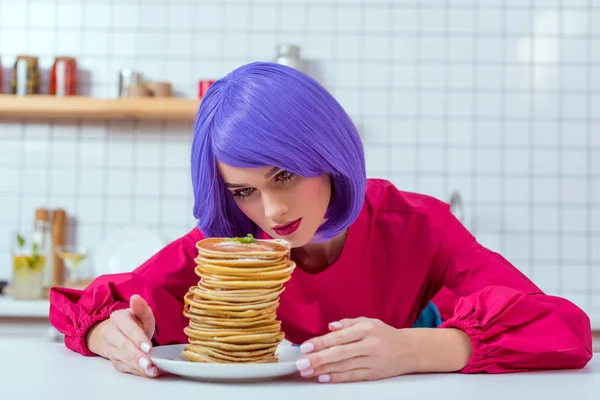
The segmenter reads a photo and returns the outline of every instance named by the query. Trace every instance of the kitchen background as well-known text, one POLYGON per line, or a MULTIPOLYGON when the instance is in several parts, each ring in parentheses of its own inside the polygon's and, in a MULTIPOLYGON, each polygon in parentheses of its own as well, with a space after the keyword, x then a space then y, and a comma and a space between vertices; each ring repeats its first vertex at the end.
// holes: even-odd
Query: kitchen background
MULTIPOLYGON (((47 90, 47 73, 58 54, 76 57, 80 72, 78 93, 100 98, 117 97, 119 69, 132 68, 153 79, 171 81, 178 96, 197 98, 198 80, 217 78, 247 61, 275 59, 277 44, 299 44, 309 72, 337 97, 356 123, 364 140, 369 176, 388 178, 403 190, 425 192, 448 202, 453 191, 458 191, 464 202, 464 223, 484 245, 500 252, 547 292, 568 297, 597 319, 600 313, 600 0, 487 0, 413 1, 238 0, 232 1, 0 0, 0 54, 4 68, 4 94, 8 91, 10 70, 18 54, 39 55, 43 92, 47 90)), ((188 164, 191 125, 180 122, 97 121, 53 122, 2 120, 0 124, 0 261, 0 280, 11 280, 10 245, 16 229, 31 230, 36 207, 65 208, 71 217, 70 241, 89 246, 93 255, 97 243, 124 226, 146 227, 156 232, 166 242, 181 236, 194 226, 188 164)))

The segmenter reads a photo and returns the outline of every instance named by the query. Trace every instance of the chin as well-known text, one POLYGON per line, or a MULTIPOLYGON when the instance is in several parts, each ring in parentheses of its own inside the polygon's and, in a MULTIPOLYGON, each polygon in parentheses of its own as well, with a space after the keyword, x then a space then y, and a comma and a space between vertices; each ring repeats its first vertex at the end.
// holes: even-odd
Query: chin
POLYGON ((291 243, 291 247, 294 248, 299 248, 304 246, 310 241, 304 240, 301 241, 297 240, 287 240, 291 243))
POLYGON ((293 234, 287 237, 281 237, 273 232, 274 237, 273 235, 272 237, 279 238, 287 241, 290 242, 292 248, 297 248, 302 247, 309 243, 311 239, 311 237, 309 237, 301 232, 296 232, 293 234))

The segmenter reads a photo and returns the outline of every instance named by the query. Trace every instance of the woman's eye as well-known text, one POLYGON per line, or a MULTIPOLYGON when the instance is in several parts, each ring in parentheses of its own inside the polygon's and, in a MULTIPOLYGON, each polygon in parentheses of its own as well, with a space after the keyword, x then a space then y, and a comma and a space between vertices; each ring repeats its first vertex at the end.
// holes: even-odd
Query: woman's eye
POLYGON ((286 181, 292 179, 294 176, 294 174, 288 171, 283 171, 279 173, 276 178, 279 181, 286 181))
POLYGON ((237 197, 244 198, 248 197, 253 193, 254 189, 252 188, 244 188, 246 189, 241 189, 236 191, 233 193, 234 197, 237 197))

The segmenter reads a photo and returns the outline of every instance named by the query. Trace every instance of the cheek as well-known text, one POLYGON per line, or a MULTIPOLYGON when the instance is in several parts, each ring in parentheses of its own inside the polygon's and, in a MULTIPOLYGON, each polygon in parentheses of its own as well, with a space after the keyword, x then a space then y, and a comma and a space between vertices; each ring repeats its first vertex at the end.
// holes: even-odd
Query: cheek
POLYGON ((300 205, 306 208, 315 209, 326 209, 329 203, 331 195, 331 189, 328 175, 320 177, 307 179, 298 192, 296 199, 296 204, 300 205))
POLYGON ((236 202, 237 206, 245 215, 256 223, 260 222, 260 217, 264 214, 261 207, 260 202, 252 201, 241 200, 236 202))

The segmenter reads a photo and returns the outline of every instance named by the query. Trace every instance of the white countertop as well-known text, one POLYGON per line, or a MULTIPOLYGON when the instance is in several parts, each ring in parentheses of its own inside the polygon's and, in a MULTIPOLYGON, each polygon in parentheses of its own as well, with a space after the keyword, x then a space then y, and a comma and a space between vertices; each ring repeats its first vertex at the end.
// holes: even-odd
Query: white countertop
POLYGON ((15 300, 8 296, 4 295, 0 295, 0 317, 17 317, 40 318, 48 318, 50 304, 48 299, 32 300, 15 300))
POLYGON ((274 381, 255 383, 210 383, 187 380, 172 376, 164 376, 157 379, 149 379, 116 372, 109 361, 96 357, 85 357, 68 350, 61 344, 35 343, 11 340, 0 340, 0 352, 2 363, 0 370, 0 386, 3 399, 34 399, 57 398, 63 400, 84 398, 88 400, 103 399, 117 400, 122 399, 179 399, 190 398, 226 400, 231 399, 254 400, 279 399, 291 400, 300 399, 397 399, 442 398, 450 400, 481 399, 527 399, 538 398, 546 400, 559 399, 597 399, 600 392, 600 358, 596 357, 583 370, 555 371, 494 375, 430 374, 406 376, 378 381, 348 384, 320 384, 295 375, 274 381))

